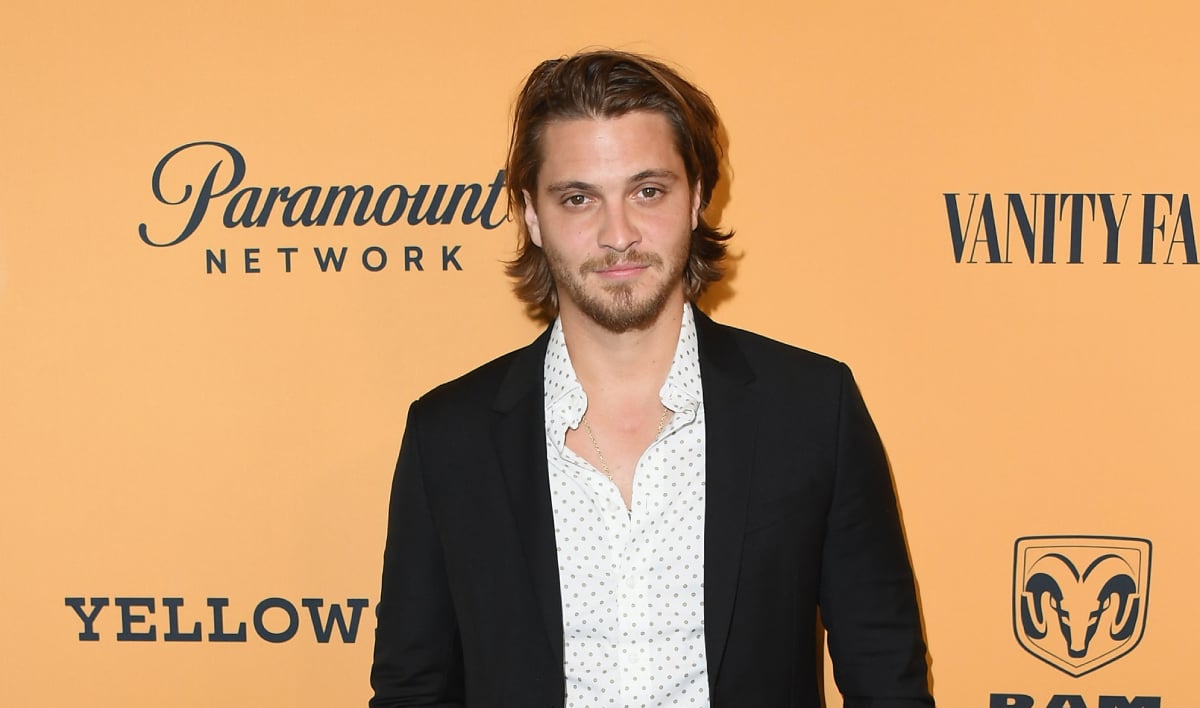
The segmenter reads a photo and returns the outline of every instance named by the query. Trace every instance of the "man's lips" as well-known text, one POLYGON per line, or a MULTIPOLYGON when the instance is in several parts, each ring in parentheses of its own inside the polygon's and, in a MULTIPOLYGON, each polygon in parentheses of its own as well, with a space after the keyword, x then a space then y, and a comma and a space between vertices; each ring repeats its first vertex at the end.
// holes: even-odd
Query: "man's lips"
POLYGON ((656 267, 661 261, 653 254, 633 253, 624 255, 614 254, 609 254, 604 258, 593 259, 583 265, 583 273, 593 273, 603 278, 618 279, 633 277, 648 269, 656 267))
POLYGON ((622 263, 596 269, 595 272, 602 276, 615 278, 629 276, 637 274, 649 268, 649 264, 633 263, 622 263))

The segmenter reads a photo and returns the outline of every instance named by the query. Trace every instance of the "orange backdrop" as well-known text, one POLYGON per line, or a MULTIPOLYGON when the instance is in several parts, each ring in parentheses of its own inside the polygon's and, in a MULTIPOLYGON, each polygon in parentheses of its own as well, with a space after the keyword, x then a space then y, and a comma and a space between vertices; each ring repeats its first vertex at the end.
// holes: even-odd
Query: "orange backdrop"
POLYGON ((1195 10, 1185 3, 850 4, 779 2, 570 5, 533 0, 524 3, 220 2, 191 6, 130 1, 96 5, 10 3, 0 11, 0 155, 0 601, 0 704, 15 706, 336 706, 365 704, 389 482, 408 403, 425 390, 533 337, 537 330, 509 295, 500 262, 510 255, 516 232, 485 204, 505 152, 509 108, 523 77, 539 60, 602 44, 668 58, 713 95, 726 125, 732 174, 715 216, 737 231, 735 276, 703 303, 717 319, 838 357, 853 366, 889 451, 919 581, 939 704, 954 708, 1051 703, 1054 694, 1077 695, 1091 708, 1104 696, 1159 697, 1163 706, 1186 707, 1196 616, 1194 435, 1200 346, 1189 316, 1200 287, 1186 194, 1197 183, 1195 10), (1128 536, 1153 542, 1153 586, 1142 585, 1144 636, 1115 661, 1077 679, 1031 654, 1014 633, 1014 549, 1019 537, 1128 536), (399 202, 380 207, 379 219, 303 226, 303 202, 263 213, 232 189, 237 159, 245 160, 239 188, 317 188, 404 185, 412 203, 422 184, 463 197, 448 223, 383 224, 399 202), (1046 194, 1129 194, 1110 259, 1102 203, 1080 198, 1058 211, 1052 259, 1043 259, 1046 194), (1032 213, 1037 262, 1031 265, 1007 193, 1032 213), (155 247, 183 232, 211 173, 212 203, 186 240, 155 247), (956 194, 964 247, 957 261, 945 194, 956 194), (155 196, 154 168, 175 148, 206 140, 165 164, 155 196), (982 195, 989 194, 998 233, 989 245, 982 195), (348 252, 340 273, 312 253, 348 252), (246 641, 209 641, 244 624, 246 641), (90 612, 96 641, 80 640, 90 612), (327 624, 336 603, 347 626, 327 624), (1072 219, 1080 252, 1071 264, 1072 219), (199 622, 201 641, 182 641, 199 622), (226 272, 211 266, 224 248, 226 272))

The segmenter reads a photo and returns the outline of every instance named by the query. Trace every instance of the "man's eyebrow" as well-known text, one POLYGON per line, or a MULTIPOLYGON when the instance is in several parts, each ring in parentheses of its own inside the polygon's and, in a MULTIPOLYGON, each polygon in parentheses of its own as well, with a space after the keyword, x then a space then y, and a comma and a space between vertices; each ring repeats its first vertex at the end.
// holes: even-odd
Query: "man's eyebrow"
POLYGON ((549 193, 558 193, 570 191, 595 191, 595 185, 581 181, 566 181, 549 184, 546 189, 549 193))
POLYGON ((670 169, 646 169, 632 176, 629 181, 632 182, 639 182, 648 179, 652 179, 673 180, 678 179, 678 175, 670 169))

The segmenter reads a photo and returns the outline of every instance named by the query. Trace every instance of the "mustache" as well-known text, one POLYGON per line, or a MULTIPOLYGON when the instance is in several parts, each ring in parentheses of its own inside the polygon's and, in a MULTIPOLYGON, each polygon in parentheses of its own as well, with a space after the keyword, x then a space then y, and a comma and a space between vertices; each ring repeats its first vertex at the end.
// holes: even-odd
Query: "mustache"
POLYGON ((622 267, 635 266, 661 267, 663 262, 661 257, 656 254, 637 251, 631 251, 620 253, 610 251, 606 253, 604 257, 588 259, 580 266, 580 272, 585 275, 589 273, 622 267))

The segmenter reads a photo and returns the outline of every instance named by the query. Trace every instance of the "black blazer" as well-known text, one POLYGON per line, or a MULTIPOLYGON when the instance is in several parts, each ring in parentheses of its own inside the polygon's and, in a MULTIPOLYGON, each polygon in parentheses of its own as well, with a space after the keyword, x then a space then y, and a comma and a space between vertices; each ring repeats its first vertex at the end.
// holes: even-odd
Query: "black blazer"
MULTIPOLYGON (((835 674, 846 708, 925 708, 934 704, 927 691, 925 649, 913 581, 887 463, 877 434, 847 367, 830 359, 716 323, 695 311, 706 423, 705 635, 711 702, 715 708, 819 708, 817 610, 827 630, 835 674)), ((432 391, 411 406, 392 491, 374 657, 371 706, 562 707, 564 702, 562 615, 544 433, 543 367, 548 331, 531 344, 432 391)))

